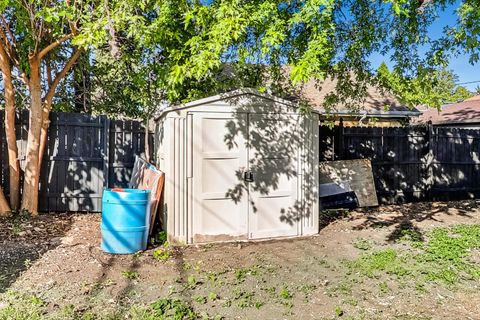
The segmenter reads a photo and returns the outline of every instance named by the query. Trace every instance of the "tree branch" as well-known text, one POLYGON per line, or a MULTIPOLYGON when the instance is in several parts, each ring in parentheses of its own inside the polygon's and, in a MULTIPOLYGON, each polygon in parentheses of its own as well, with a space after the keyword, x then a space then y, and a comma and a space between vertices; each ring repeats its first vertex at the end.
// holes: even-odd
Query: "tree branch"
POLYGON ((60 39, 59 39, 42 49, 38 55, 38 59, 40 60, 47 54, 52 50, 57 47, 64 42, 72 38, 74 35, 73 33, 62 36, 60 39))
POLYGON ((28 85, 28 80, 25 73, 20 73, 22 74, 12 74, 13 77, 17 80, 21 81, 24 85, 28 87, 29 83, 28 85))
POLYGON ((19 65, 19 62, 17 54, 15 49, 15 45, 12 46, 9 39, 8 38, 5 33, 5 31, 3 27, 1 27, 0 30, 0 39, 2 40, 4 48, 11 62, 16 65, 19 65))
POLYGON ((16 39, 14 35, 9 27, 9 25, 2 14, 1 16, 0 14, 0 18, 7 32, 12 40, 13 46, 16 46, 16 39))
POLYGON ((47 83, 49 87, 52 85, 52 69, 50 63, 50 62, 47 58, 45 62, 46 64, 46 71, 47 79, 47 83))
POLYGON ((83 48, 78 48, 80 49, 76 49, 65 65, 61 71, 56 74, 54 79, 49 87, 48 91, 44 100, 48 103, 46 104, 51 104, 56 88, 61 80, 65 77, 71 68, 75 63, 78 59, 83 51, 83 48))

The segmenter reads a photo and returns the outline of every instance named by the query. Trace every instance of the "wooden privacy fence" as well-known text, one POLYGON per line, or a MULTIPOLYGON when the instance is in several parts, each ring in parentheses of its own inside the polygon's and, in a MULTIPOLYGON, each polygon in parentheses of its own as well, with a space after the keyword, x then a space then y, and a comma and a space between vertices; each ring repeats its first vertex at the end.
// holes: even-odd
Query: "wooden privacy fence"
MULTIPOLYGON (((60 212, 67 211, 100 211, 102 190, 107 187, 127 187, 134 164, 135 154, 144 156, 145 144, 145 128, 141 122, 129 120, 110 120, 105 116, 94 116, 85 114, 65 113, 52 113, 50 117, 51 121, 46 148, 43 160, 40 180, 39 211, 47 212, 52 211, 60 212)), ((3 117, 4 113, 0 111, 0 181, 8 195, 8 160, 3 117)), ((28 111, 17 114, 16 124, 17 132, 17 144, 19 148, 21 166, 24 166, 28 127, 28 111)), ((153 150, 153 134, 149 132, 150 150, 153 150)))
POLYGON ((399 127, 391 128, 353 127, 336 126, 333 128, 320 126, 320 161, 356 159, 362 158, 371 159, 378 198, 381 203, 398 203, 415 201, 456 200, 478 198, 480 194, 480 129, 470 129, 435 127, 431 125, 424 126, 399 127))

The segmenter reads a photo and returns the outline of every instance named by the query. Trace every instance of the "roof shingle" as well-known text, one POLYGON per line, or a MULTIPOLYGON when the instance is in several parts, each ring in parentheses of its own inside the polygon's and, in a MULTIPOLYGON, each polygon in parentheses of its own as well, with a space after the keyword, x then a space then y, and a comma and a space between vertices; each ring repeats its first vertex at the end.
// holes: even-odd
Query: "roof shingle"
POLYGON ((426 111, 418 118, 416 122, 423 123, 430 121, 434 124, 441 124, 476 123, 480 122, 480 98, 474 99, 471 98, 461 102, 447 105, 443 107, 441 111, 434 109, 430 109, 426 111))

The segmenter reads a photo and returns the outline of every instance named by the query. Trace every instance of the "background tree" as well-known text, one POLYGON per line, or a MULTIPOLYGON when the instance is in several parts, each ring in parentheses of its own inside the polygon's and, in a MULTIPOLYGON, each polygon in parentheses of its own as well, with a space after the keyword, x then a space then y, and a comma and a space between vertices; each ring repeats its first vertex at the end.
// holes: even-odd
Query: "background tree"
POLYGON ((445 68, 425 68, 420 76, 412 78, 407 78, 396 72, 389 70, 385 63, 382 63, 377 72, 377 79, 379 84, 383 90, 387 90, 393 93, 405 104, 411 106, 416 106, 423 105, 440 108, 444 104, 462 101, 472 96, 472 93, 468 91, 465 87, 457 85, 458 77, 452 71, 445 68))
POLYGON ((459 102, 469 98, 473 96, 473 93, 463 86, 457 86, 454 91, 449 102, 459 102))
POLYGON ((480 95, 480 86, 476 86, 474 92, 475 95, 480 95))

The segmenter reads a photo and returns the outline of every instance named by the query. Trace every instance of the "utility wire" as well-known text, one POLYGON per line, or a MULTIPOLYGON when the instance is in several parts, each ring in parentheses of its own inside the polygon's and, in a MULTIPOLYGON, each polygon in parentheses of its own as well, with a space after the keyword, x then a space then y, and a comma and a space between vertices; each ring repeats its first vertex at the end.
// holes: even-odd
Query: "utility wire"
POLYGON ((472 81, 459 83, 455 83, 458 85, 469 84, 476 83, 480 82, 480 80, 475 80, 477 81, 472 81))

